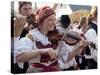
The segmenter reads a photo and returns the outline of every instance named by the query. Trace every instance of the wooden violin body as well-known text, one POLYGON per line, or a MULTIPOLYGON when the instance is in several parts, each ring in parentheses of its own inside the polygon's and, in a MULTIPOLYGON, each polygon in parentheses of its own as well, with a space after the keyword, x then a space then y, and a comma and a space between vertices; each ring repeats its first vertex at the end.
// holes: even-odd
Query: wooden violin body
POLYGON ((50 42, 51 40, 51 43, 57 43, 59 41, 66 41, 64 42, 70 45, 74 45, 80 41, 81 39, 79 35, 78 36, 76 32, 71 32, 64 35, 65 34, 60 34, 58 30, 55 29, 54 31, 50 31, 47 35, 49 39, 50 42), (71 38, 75 40, 73 41, 68 41, 68 38, 71 38))
MULTIPOLYGON (((65 43, 70 45, 71 46, 77 44, 80 40, 81 42, 81 37, 82 39, 81 35, 80 35, 76 32, 72 31, 67 33, 68 34, 63 35, 65 34, 60 34, 58 30, 56 29, 53 31, 48 32, 47 37, 48 35, 49 42, 50 40, 52 44, 58 44, 58 41, 65 41, 65 43), (69 40, 69 38, 71 39, 73 40, 69 40)), ((96 45, 92 42, 88 42, 90 47, 93 47, 91 48, 96 49, 96 45)))
POLYGON ((36 28, 38 26, 36 22, 36 15, 34 14, 30 14, 32 15, 28 16, 26 20, 28 24, 33 26, 33 28, 36 28))

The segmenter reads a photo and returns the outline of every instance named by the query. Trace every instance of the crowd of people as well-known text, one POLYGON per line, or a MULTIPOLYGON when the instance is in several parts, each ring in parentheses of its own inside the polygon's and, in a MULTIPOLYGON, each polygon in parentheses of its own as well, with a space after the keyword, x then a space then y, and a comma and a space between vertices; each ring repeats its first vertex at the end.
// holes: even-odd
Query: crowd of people
POLYGON ((67 15, 62 14, 59 20, 57 19, 56 18, 56 13, 53 8, 52 8, 49 6, 44 6, 37 10, 35 14, 32 10, 32 3, 30 2, 19 2, 19 11, 20 15, 12 17, 11 20, 11 34, 12 34, 11 38, 12 42, 11 53, 11 69, 12 73, 28 73, 43 72, 62 71, 87 69, 96 69, 97 67, 97 38, 98 34, 97 29, 97 7, 94 8, 92 13, 88 16, 87 17, 83 16, 80 17, 80 21, 77 23, 73 23, 70 18, 69 15, 65 14, 67 15))

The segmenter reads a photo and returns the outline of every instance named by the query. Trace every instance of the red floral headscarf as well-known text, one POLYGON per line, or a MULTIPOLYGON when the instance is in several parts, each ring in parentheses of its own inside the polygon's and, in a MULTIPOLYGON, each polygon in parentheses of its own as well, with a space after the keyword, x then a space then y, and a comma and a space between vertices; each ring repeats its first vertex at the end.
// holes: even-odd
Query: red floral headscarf
POLYGON ((40 8, 37 12, 36 22, 39 24, 41 24, 43 21, 45 19, 50 16, 50 15, 55 14, 54 10, 48 6, 43 6, 45 7, 40 8))

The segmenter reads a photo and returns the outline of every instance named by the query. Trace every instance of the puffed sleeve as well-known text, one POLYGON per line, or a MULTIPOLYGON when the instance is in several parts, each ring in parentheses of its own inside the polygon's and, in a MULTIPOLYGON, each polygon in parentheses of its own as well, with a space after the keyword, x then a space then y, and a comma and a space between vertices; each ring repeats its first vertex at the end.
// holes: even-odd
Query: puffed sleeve
POLYGON ((69 45, 63 43, 61 50, 59 56, 60 54, 59 58, 60 57, 58 61, 59 63, 60 68, 65 69, 63 68, 67 68, 66 67, 65 61, 66 62, 68 58, 69 52, 73 51, 72 50, 69 45))
POLYGON ((64 44, 62 48, 62 59, 63 61, 67 61, 69 53, 70 52, 73 50, 66 44, 64 44))
POLYGON ((97 36, 95 31, 92 29, 91 29, 87 31, 85 35, 86 39, 89 41, 96 43, 96 41, 95 41, 97 36))
POLYGON ((17 47, 14 48, 14 55, 16 56, 24 52, 26 52, 34 50, 36 47, 34 43, 32 42, 33 41, 26 37, 23 38, 21 38, 18 43, 17 47))
POLYGON ((65 41, 64 43, 63 41, 62 46, 60 46, 59 51, 60 49, 59 53, 59 57, 60 55, 61 60, 66 61, 68 57, 68 55, 71 50, 72 49, 68 46, 70 45, 65 44, 65 41))

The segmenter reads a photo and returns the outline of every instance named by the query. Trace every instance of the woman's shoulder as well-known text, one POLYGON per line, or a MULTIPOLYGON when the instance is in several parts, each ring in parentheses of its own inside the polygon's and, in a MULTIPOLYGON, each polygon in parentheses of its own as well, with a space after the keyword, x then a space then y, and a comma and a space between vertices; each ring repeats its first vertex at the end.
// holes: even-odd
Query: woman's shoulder
POLYGON ((33 43, 31 39, 27 37, 24 37, 19 40, 20 43, 25 43, 23 44, 28 43, 33 43))
POLYGON ((29 31, 30 34, 34 34, 38 32, 38 29, 36 28, 29 31))
POLYGON ((44 45, 50 44, 50 43, 47 36, 41 33, 38 29, 39 28, 34 29, 28 33, 31 34, 35 41, 39 41, 40 42, 44 45))

